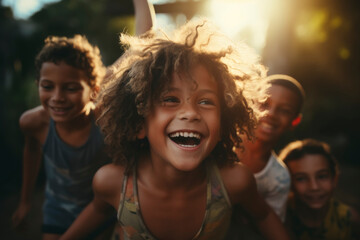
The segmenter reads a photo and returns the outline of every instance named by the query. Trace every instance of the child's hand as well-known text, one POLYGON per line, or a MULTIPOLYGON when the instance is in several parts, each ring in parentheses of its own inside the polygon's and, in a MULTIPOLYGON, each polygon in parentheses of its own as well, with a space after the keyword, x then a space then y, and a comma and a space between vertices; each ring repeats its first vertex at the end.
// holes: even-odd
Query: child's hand
POLYGON ((30 204, 26 203, 20 203, 17 209, 14 213, 12 217, 12 223, 13 227, 19 229, 19 228, 23 228, 24 224, 23 225, 24 220, 30 209, 30 204))

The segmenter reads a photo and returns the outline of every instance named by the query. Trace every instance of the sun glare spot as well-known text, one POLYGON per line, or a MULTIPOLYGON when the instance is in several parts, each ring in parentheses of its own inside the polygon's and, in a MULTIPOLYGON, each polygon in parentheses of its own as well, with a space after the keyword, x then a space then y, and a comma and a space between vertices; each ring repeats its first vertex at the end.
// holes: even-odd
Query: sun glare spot
POLYGON ((265 44, 267 30, 269 22, 268 15, 265 10, 264 4, 264 0, 261 1, 257 0, 240 0, 234 1, 225 0, 221 1, 217 0, 210 0, 210 15, 212 20, 228 35, 235 40, 243 40, 260 52, 265 44))

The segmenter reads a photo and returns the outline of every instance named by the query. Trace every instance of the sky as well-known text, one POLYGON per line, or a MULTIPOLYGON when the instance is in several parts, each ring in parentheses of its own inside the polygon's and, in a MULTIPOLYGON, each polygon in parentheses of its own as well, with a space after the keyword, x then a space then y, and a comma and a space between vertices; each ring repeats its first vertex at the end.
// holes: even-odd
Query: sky
MULTIPOLYGON (((18 19, 26 19, 39 10, 46 4, 61 1, 59 0, 2 0, 2 5, 5 6, 9 6, 13 9, 14 17, 18 19)), ((156 3, 165 2, 168 0, 152 0, 149 2, 156 3)))
MULTIPOLYGON (((266 9, 269 9, 268 4, 277 0, 210 0, 211 19, 226 33, 231 37, 245 36, 245 40, 260 53, 264 45, 268 21, 267 17, 266 9), (247 35, 243 35, 245 30, 247 35)), ((45 4, 57 2, 61 0, 2 0, 2 5, 9 6, 13 9, 14 17, 17 19, 28 19, 33 14, 41 9, 45 4)), ((156 25, 166 31, 167 30, 171 31, 175 26, 168 23, 173 21, 170 16, 166 16, 166 14, 157 14, 156 25)), ((147 0, 154 4, 175 1, 173 0, 147 0)), ((180 22, 184 22, 185 15, 179 15, 176 20, 180 22)))
POLYGON ((60 0, 2 0, 2 5, 11 7, 13 10, 14 17, 17 19, 26 19, 39 10, 46 4, 49 3, 57 2, 60 0))

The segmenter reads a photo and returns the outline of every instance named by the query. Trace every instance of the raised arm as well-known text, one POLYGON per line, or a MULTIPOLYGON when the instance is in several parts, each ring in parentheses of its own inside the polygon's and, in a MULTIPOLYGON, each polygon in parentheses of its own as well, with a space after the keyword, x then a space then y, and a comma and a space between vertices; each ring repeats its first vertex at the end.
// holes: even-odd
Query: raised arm
MULTIPOLYGON (((155 24, 155 12, 152 4, 150 3, 146 0, 133 0, 135 12, 135 33, 137 36, 142 34, 151 29, 155 24)), ((105 78, 106 78, 113 74, 114 70, 120 64, 118 63, 122 61, 122 55, 111 65, 107 67, 105 78)))
POLYGON ((136 35, 140 35, 151 29, 153 27, 155 20, 155 13, 153 5, 146 0, 133 0, 134 7, 135 13, 135 31, 136 35))
POLYGON ((41 147, 41 143, 37 137, 35 133, 37 131, 37 127, 33 125, 32 121, 36 121, 40 119, 34 119, 34 115, 38 115, 36 113, 28 111, 21 116, 19 123, 20 123, 20 127, 24 134, 25 139, 25 143, 23 151, 23 157, 22 180, 22 186, 20 200, 18 207, 14 213, 12 217, 13 226, 17 227, 21 224, 28 213, 31 207, 32 194, 34 189, 39 171, 41 164, 42 152, 41 147))

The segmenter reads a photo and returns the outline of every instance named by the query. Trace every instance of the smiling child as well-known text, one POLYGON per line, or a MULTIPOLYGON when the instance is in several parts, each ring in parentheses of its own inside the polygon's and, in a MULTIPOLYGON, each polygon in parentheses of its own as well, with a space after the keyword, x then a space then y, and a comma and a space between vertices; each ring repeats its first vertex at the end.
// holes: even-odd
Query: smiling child
POLYGON ((338 175, 338 168, 337 163, 330 150, 330 147, 326 143, 312 139, 306 139, 301 141, 296 141, 289 144, 282 150, 279 157, 285 162, 288 167, 291 174, 292 182, 292 195, 289 202, 287 220, 287 225, 296 239, 324 239, 328 240, 343 239, 357 239, 352 233, 352 226, 356 221, 358 224, 358 215, 355 210, 341 202, 333 198, 333 193, 337 183, 338 175))
POLYGON ((263 81, 266 69, 258 62, 259 58, 245 45, 236 45, 207 21, 192 21, 175 31, 174 36, 167 36, 162 33, 151 33, 139 39, 122 34, 121 42, 128 47, 117 70, 106 80, 106 84, 100 95, 101 113, 99 122, 114 162, 99 169, 94 178, 93 185, 95 198, 82 213, 62 239, 78 239, 86 236, 88 230, 98 225, 115 209, 118 213, 118 220, 124 231, 124 239, 164 239, 168 240, 205 239, 224 239, 229 226, 233 204, 240 204, 255 221, 261 233, 268 239, 288 239, 280 220, 257 193, 255 181, 250 171, 238 162, 233 147, 242 143, 237 131, 242 131, 251 135, 256 122, 255 115, 258 111, 253 105, 255 99, 264 98, 266 85, 263 81))

